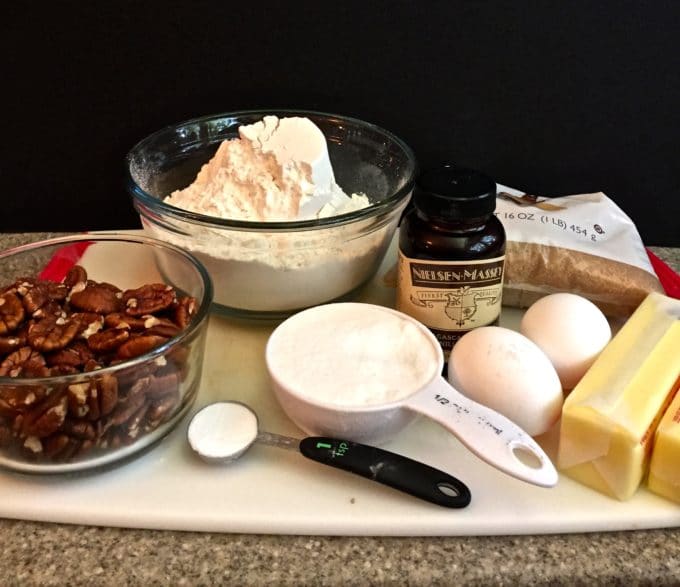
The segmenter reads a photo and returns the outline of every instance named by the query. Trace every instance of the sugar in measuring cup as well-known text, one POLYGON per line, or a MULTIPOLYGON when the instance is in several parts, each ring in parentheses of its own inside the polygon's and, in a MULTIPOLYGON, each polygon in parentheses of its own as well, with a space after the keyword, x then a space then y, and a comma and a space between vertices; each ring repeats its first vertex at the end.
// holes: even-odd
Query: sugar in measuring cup
POLYGON ((444 359, 439 343, 426 327, 405 314, 382 306, 359 303, 335 303, 310 308, 287 319, 274 330, 266 346, 266 364, 276 397, 285 412, 299 427, 310 435, 343 437, 356 442, 375 444, 389 440, 419 414, 433 419, 458 438, 469 450, 492 466, 522 481, 545 487, 557 485, 558 474, 548 456, 528 434, 504 416, 467 398, 450 385, 441 375, 444 359))

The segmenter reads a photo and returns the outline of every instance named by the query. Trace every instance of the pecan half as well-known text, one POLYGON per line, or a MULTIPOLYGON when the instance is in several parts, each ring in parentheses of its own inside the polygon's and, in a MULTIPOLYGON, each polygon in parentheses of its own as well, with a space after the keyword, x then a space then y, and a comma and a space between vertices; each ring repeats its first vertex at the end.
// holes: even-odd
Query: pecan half
POLYGON ((107 314, 118 311, 121 306, 121 301, 117 296, 117 292, 106 285, 88 283, 81 291, 77 286, 71 290, 70 303, 72 307, 82 311, 103 314, 107 314))
POLYGON ((58 316, 48 316, 29 327, 28 334, 28 342, 34 349, 45 352, 55 351, 66 347, 74 338, 78 330, 78 323, 72 320, 58 316))
POLYGON ((124 342, 117 350, 117 357, 123 359, 128 359, 140 356, 148 352, 162 344, 168 340, 167 337, 152 335, 144 335, 132 336, 128 341, 124 342))
POLYGON ((95 421, 111 413, 115 409, 118 404, 118 382, 114 375, 104 375, 100 378, 83 384, 70 385, 68 390, 69 404, 71 411, 79 417, 83 417, 87 416, 88 420, 95 421))
POLYGON ((70 318, 78 323, 78 328, 77 335, 83 338, 87 338, 91 335, 101 330, 104 324, 104 318, 102 315, 92 312, 74 312, 70 318))
POLYGON ((77 383, 69 385, 66 392, 69 412, 77 418, 81 418, 88 414, 91 383, 87 381, 81 383, 77 383))
POLYGON ((48 375, 48 370, 43 355, 29 346, 25 346, 7 356, 0 364, 0 376, 19 377, 19 376, 28 377, 40 377, 48 375))
POLYGON ((145 315, 144 318, 145 333, 149 335, 156 335, 171 338, 177 335, 182 330, 173 322, 166 318, 158 318, 152 315, 145 315))
POLYGON ((67 365, 56 365, 49 368, 49 376, 60 376, 71 375, 75 374, 80 373, 79 369, 75 367, 67 365))
POLYGON ((23 437, 33 436, 37 438, 43 438, 49 436, 59 430, 64 423, 67 415, 67 398, 65 393, 60 393, 54 392, 23 417, 21 431, 23 437))
POLYGON ((146 400, 145 396, 142 393, 131 398, 126 403, 119 403, 115 410, 110 417, 110 422, 112 426, 120 426, 126 422, 145 404, 146 400))
POLYGON ((132 441, 138 436, 142 428, 149 406, 148 404, 144 404, 126 421, 124 429, 128 440, 132 441))
POLYGON ((62 306, 58 302, 49 300, 51 301, 48 301, 38 309, 30 315, 32 318, 39 319, 53 315, 54 316, 58 316, 62 314, 63 310, 62 306))
POLYGON ((98 390, 96 385, 89 385, 87 389, 87 394, 86 398, 87 406, 85 413, 88 419, 93 422, 99 420, 101 417, 101 412, 99 404, 98 394, 98 390))
POLYGON ((104 375, 96 380, 96 384, 98 391, 100 413, 105 416, 112 412, 118 403, 118 382, 115 376, 109 375, 104 375))
POLYGON ((78 283, 86 283, 87 279, 87 274, 85 269, 80 265, 74 265, 67 273, 65 277, 63 282, 67 287, 71 288, 78 283))
POLYGON ((67 460, 78 450, 80 443, 77 439, 71 437, 63 433, 57 433, 42 440, 43 452, 45 456, 52 459, 67 460))
POLYGON ((30 277, 26 277, 17 279, 14 284, 13 289, 18 295, 23 296, 39 281, 34 278, 30 277))
POLYGON ((91 335, 87 339, 87 346, 93 351, 97 353, 108 353, 114 351, 130 338, 129 330, 123 329, 109 329, 91 335))
POLYGON ((83 366, 83 372, 90 372, 99 369, 101 369, 104 365, 95 358, 87 360, 83 366))
POLYGON ((155 428, 171 414, 179 403, 179 392, 174 392, 176 393, 167 394, 152 402, 148 412, 148 419, 150 427, 155 428))
POLYGON ((77 340, 66 348, 55 351, 46 355, 46 363, 51 367, 62 366, 81 367, 89 360, 94 358, 94 354, 84 341, 77 340))
POLYGON ((115 312, 105 316, 104 323, 107 328, 130 329, 139 331, 144 329, 144 319, 124 314, 119 312, 115 312))
POLYGON ((21 301, 17 295, 11 291, 0 295, 0 335, 10 333, 18 327, 24 319, 25 313, 24 307, 21 301))
POLYGON ((175 392, 179 389, 180 378, 177 372, 168 372, 152 377, 147 390, 147 395, 150 397, 156 397, 175 392))
POLYGON ((26 311, 31 314, 37 311, 51 301, 61 301, 66 298, 69 290, 65 285, 47 281, 43 281, 36 284, 26 292, 23 298, 23 304, 26 311))
POLYGON ((198 306, 196 299, 192 297, 185 297, 178 298, 173 314, 174 320, 179 328, 184 329, 189 325, 193 317, 196 313, 198 306))
POLYGON ((66 420, 63 427, 63 431, 68 435, 80 439, 96 440, 97 433, 92 423, 86 420, 74 419, 76 420, 66 420))
POLYGON ((0 416, 8 418, 12 418, 31 409, 45 397, 46 392, 45 388, 38 386, 5 386, 0 389, 0 416))
POLYGON ((131 290, 126 290, 123 294, 122 299, 125 309, 125 313, 134 316, 142 316, 146 314, 152 314, 166 309, 173 305, 176 300, 176 294, 174 288, 171 286, 159 283, 145 285, 139 288, 131 290))

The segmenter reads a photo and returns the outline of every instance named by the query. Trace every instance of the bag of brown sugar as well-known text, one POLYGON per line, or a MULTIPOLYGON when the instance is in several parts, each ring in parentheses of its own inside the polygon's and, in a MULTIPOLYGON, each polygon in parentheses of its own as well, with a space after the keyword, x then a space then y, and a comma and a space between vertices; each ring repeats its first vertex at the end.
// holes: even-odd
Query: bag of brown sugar
POLYGON ((649 292, 663 293, 663 289, 652 267, 639 234, 632 220, 610 199, 603 193, 584 194, 552 198, 539 198, 499 186, 496 214, 506 230, 507 242, 503 296, 503 305, 525 308, 544 295, 559 292, 574 292, 591 300, 608 316, 629 316, 649 292))

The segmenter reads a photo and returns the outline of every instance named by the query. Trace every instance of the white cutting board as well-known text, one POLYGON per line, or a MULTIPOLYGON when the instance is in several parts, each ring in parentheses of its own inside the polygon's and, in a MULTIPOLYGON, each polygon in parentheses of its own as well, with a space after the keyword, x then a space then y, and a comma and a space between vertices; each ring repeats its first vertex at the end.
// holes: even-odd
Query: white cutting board
MULTIPOLYGON (((207 465, 192 455, 185 440, 188 417, 162 442, 136 460, 104 472, 67 477, 38 477, 0 471, 0 516, 27 520, 141 528, 253 533, 339 535, 471 535, 530 534, 622 530, 680 526, 680 507, 641 489, 629 502, 618 502, 562 476, 556 488, 544 489, 525 484, 496 471, 469 453, 457 440, 429 420, 419 419, 385 447, 454 474, 468 485, 473 496, 470 506, 461 510, 451 510, 430 504, 362 478, 317 464, 293 452, 255 445, 239 461, 227 466, 207 465)), ((220 399, 236 399, 250 404, 258 413, 262 430, 293 435, 303 434, 284 416, 267 384, 263 348, 274 325, 256 324, 211 316, 202 383, 193 413, 202 405, 220 399)), ((392 306, 395 291, 386 285, 385 276, 394 263, 396 256, 394 243, 377 276, 360 295, 360 300, 392 306)), ((152 259, 130 259, 135 266, 125 268, 128 280, 137 272, 140 283, 151 281, 152 259)), ((521 313, 505 307, 501 323, 516 328, 521 313)), ((555 455, 556 431, 539 440, 550 456, 555 455)), ((82 263, 92 268, 99 261, 86 253, 82 263)))

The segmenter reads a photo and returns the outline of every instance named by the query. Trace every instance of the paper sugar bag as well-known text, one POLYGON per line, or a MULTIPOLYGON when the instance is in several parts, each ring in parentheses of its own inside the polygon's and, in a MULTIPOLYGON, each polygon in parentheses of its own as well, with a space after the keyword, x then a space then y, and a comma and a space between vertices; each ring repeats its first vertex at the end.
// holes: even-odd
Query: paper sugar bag
POLYGON ((639 234, 632 220, 610 199, 603 193, 584 194, 553 198, 537 198, 499 185, 496 214, 506 229, 507 241, 503 304, 510 306, 525 308, 544 295, 559 292, 572 292, 590 299, 608 316, 629 316, 650 292, 664 292, 653 270, 639 234))

